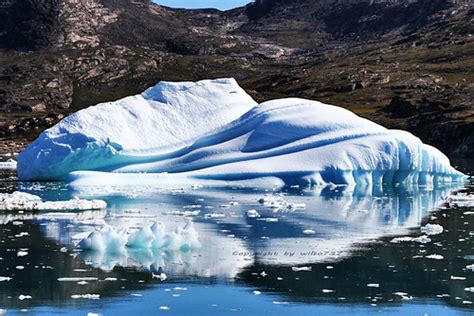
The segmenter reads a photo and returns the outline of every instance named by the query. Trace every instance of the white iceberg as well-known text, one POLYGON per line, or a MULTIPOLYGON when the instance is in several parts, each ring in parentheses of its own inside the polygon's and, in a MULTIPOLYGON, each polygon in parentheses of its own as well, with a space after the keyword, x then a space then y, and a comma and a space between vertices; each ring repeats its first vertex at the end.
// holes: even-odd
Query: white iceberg
POLYGON ((326 185, 330 184, 369 187, 400 183, 430 185, 445 182, 462 181, 466 177, 451 166, 449 159, 438 150, 421 142, 418 138, 407 132, 387 129, 342 108, 313 101, 295 98, 276 100, 258 104, 240 88, 232 78, 192 83, 161 83, 139 95, 91 107, 73 114, 45 132, 18 156, 18 175, 21 180, 61 180, 68 179, 77 185, 116 185, 138 182, 143 184, 197 183, 213 185, 232 182, 261 183, 262 179, 276 185, 326 185))

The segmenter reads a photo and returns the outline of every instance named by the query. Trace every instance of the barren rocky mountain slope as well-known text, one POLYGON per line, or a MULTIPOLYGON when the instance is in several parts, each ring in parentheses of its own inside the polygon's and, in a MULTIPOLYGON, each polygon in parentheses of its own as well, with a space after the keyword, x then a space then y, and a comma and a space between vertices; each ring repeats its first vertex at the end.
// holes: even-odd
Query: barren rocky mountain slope
POLYGON ((220 77, 234 77, 259 101, 277 97, 298 96, 343 106, 388 127, 408 129, 428 143, 435 145, 452 157, 474 157, 474 8, 469 1, 425 0, 413 1, 260 0, 246 7, 224 12, 213 10, 179 10, 162 7, 148 1, 128 0, 19 0, 10 6, 0 7, 0 141, 2 150, 18 150, 41 131, 72 111, 98 103, 137 93, 161 80, 191 80, 220 77))

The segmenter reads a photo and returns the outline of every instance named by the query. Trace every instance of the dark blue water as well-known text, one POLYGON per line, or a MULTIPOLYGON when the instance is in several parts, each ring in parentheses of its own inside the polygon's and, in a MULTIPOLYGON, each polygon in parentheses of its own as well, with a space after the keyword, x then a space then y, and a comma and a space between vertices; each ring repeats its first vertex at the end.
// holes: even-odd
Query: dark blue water
MULTIPOLYGON (((456 191, 473 192, 473 185, 430 188, 399 188, 377 192, 350 191, 342 187, 322 190, 315 188, 290 188, 276 191, 234 188, 182 190, 163 190, 147 187, 73 189, 62 183, 18 183, 13 175, 5 173, 1 175, 0 192, 10 192, 18 189, 40 195, 45 199, 60 200, 74 196, 105 199, 109 206, 106 211, 58 213, 0 213, 0 277, 8 277, 12 280, 0 282, 0 307, 8 314, 52 314, 85 315, 89 312, 106 315, 170 314, 175 315, 215 314, 268 315, 306 314, 311 315, 349 314, 354 315, 472 315, 474 311, 474 293, 468 290, 474 286, 474 272, 465 267, 474 264, 474 233, 473 208, 445 203, 443 198, 456 191), (116 229, 134 230, 157 221, 172 229, 192 221, 201 246, 195 249, 179 250, 129 250, 119 253, 81 251, 75 246, 79 237, 108 225, 116 229), (396 236, 418 237, 423 235, 419 228, 428 224, 443 226, 443 233, 429 236, 431 242, 421 243, 415 241, 393 242, 396 236), (280 197, 289 202, 307 205, 302 209, 272 209, 258 202, 264 196, 280 197), (159 271, 168 275, 164 282, 152 277, 159 271), (260 218, 248 217, 247 210, 257 210, 260 218)), ((465 171, 472 170, 468 162, 458 162, 465 171)))

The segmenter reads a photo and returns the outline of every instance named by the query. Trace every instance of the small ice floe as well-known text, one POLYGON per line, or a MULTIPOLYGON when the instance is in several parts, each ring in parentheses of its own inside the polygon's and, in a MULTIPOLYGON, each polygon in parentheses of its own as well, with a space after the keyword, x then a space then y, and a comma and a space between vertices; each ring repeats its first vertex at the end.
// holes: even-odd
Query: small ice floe
POLYGON ((195 204, 191 205, 187 205, 183 206, 183 209, 197 209, 202 208, 202 205, 198 204, 195 204))
POLYGON ((290 304, 288 302, 280 301, 273 301, 273 304, 278 305, 285 305, 290 304))
POLYGON ((253 210, 248 210, 247 213, 247 217, 252 218, 259 218, 261 215, 256 211, 258 210, 251 209, 253 210))
POLYGON ((468 287, 464 289, 466 292, 470 292, 474 293, 474 287, 468 287))
POLYGON ((96 281, 99 279, 96 277, 61 277, 57 279, 60 282, 71 282, 88 281, 96 281))
POLYGON ((226 215, 223 213, 208 213, 204 215, 204 218, 207 219, 224 218, 226 215))
POLYGON ((0 282, 4 282, 7 281, 7 282, 13 279, 10 277, 8 277, 0 276, 0 282))
POLYGON ((196 230, 195 230, 192 222, 188 222, 184 227, 178 226, 173 230, 169 231, 161 224, 155 223, 151 226, 146 226, 133 232, 117 231, 112 226, 106 226, 100 230, 89 233, 78 242, 77 247, 84 250, 90 250, 111 253, 123 253, 126 248, 133 249, 153 249, 182 250, 195 249, 201 247, 196 230))
POLYGON ((456 276, 451 275, 450 278, 452 280, 466 280, 466 277, 462 277, 456 276))
POLYGON ((167 214, 178 216, 187 217, 199 216, 200 212, 199 210, 196 210, 192 211, 175 211, 167 214))
POLYGON ((264 195, 266 196, 258 200, 259 203, 262 204, 266 207, 274 210, 275 211, 294 211, 300 209, 304 209, 306 208, 306 204, 302 203, 293 203, 286 201, 282 196, 268 195, 264 195))
POLYGON ((377 283, 370 283, 366 285, 368 286, 367 287, 375 288, 379 288, 379 284, 377 283))
POLYGON ((264 221, 268 223, 277 222, 280 220, 278 218, 274 218, 268 217, 270 218, 261 218, 257 220, 262 221, 264 221))
POLYGON ((315 231, 311 229, 306 229, 308 230, 304 230, 303 233, 303 234, 310 235, 316 234, 316 231, 315 231))
POLYGON ((174 287, 173 290, 178 291, 186 291, 189 290, 185 287, 174 287))
POLYGON ((324 294, 330 293, 334 293, 335 291, 336 290, 328 289, 322 289, 322 293, 326 293, 324 294))
POLYGON ((105 281, 117 281, 118 279, 114 277, 108 277, 103 280, 105 281))
POLYGON ((27 256, 28 254, 28 252, 26 251, 21 251, 21 250, 17 252, 17 256, 20 257, 27 256))
POLYGON ((474 194, 462 193, 458 193, 455 195, 451 195, 449 196, 445 199, 447 203, 458 206, 463 207, 470 207, 474 206, 474 194))
POLYGON ((170 308, 169 306, 160 306, 159 309, 163 311, 167 311, 171 309, 170 308))
POLYGON ((254 293, 253 294, 257 296, 262 294, 263 293, 257 290, 256 290, 252 292, 254 293))
POLYGON ((424 257, 428 259, 441 260, 445 258, 441 255, 437 254, 432 254, 424 257))
POLYGON ((165 281, 167 279, 167 275, 164 273, 163 272, 156 274, 152 273, 152 279, 156 279, 160 281, 165 281))
POLYGON ((98 294, 75 294, 70 296, 72 297, 70 298, 75 299, 83 299, 96 300, 100 299, 100 295, 98 294))
POLYGON ((0 170, 9 170, 13 171, 17 169, 17 162, 13 159, 9 158, 6 162, 0 162, 0 170))
POLYGON ((474 271, 474 264, 473 264, 466 266, 466 269, 472 271, 474 271))
POLYGON ((431 242, 431 240, 428 236, 424 235, 417 237, 408 237, 410 236, 398 237, 394 238, 389 242, 393 243, 410 242, 417 242, 423 244, 425 244, 431 242))
POLYGON ((32 299, 32 296, 28 295, 24 295, 22 294, 21 295, 20 294, 18 298, 19 300, 32 299))
POLYGON ((402 292, 395 292, 392 294, 398 296, 403 300, 412 300, 413 298, 413 297, 408 295, 408 293, 402 292))
POLYGON ((23 192, 17 191, 10 194, 0 194, 0 211, 41 211, 45 210, 56 211, 62 211, 69 210, 73 211, 80 210, 98 210, 105 209, 107 206, 106 202, 101 200, 83 200, 76 198, 66 201, 44 201, 38 196, 23 192))
POLYGON ((421 228, 421 232, 425 233, 427 235, 437 235, 442 233, 444 229, 443 228, 441 225, 435 224, 428 224, 422 227, 421 228))
POLYGON ((292 267, 292 269, 291 267, 292 271, 296 272, 305 271, 309 272, 312 271, 312 267, 306 266, 304 267, 292 267))

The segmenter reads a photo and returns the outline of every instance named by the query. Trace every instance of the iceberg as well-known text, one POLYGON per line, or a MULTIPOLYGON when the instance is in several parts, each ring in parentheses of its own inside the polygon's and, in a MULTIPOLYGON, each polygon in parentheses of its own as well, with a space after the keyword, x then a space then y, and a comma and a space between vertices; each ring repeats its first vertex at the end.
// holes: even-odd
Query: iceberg
POLYGON ((172 185, 197 182, 202 185, 251 184, 266 182, 276 185, 341 185, 367 188, 403 184, 435 185, 439 183, 464 181, 466 177, 451 166, 448 158, 436 148, 422 143, 420 139, 405 131, 387 129, 340 107, 303 99, 291 98, 268 101, 258 105, 232 78, 181 83, 162 82, 139 95, 91 107, 73 114, 41 134, 18 158, 18 175, 21 180, 67 180, 77 185, 102 185, 139 184, 172 185))

